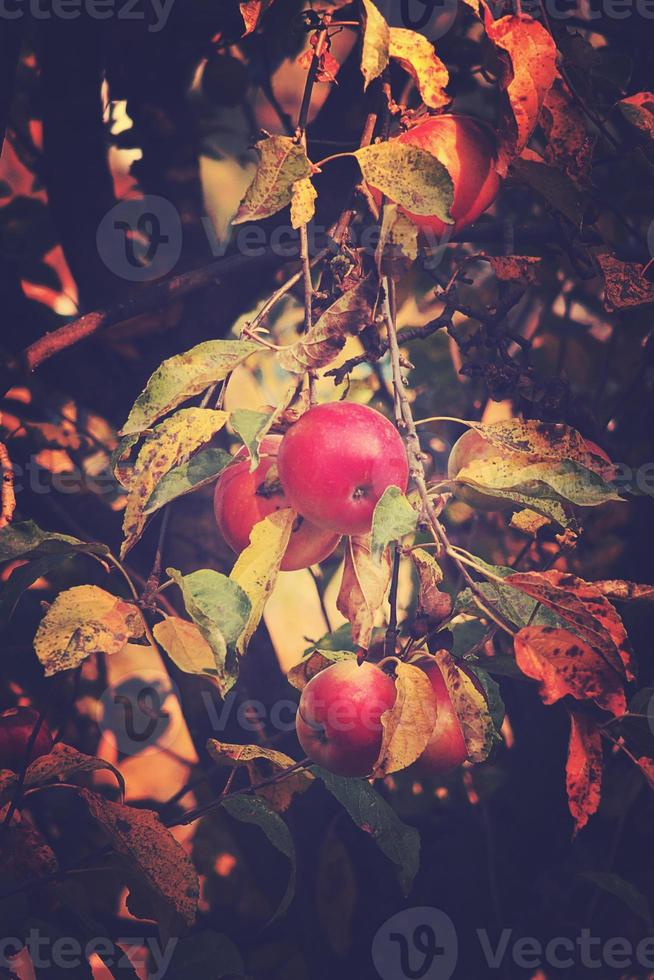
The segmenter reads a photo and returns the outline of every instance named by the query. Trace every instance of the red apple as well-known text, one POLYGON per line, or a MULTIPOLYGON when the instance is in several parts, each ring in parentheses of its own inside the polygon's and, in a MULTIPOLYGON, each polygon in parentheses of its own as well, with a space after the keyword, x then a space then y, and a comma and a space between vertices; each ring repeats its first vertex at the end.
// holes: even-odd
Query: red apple
POLYGON ((408 481, 408 463, 402 439, 393 424, 381 414, 366 406, 345 401, 314 406, 285 433, 278 455, 279 476, 286 495, 294 509, 315 525, 341 534, 358 535, 370 531, 375 506, 387 487, 394 485, 405 492, 408 481))
MULTIPOLYGON (((0 770, 5 769, 15 772, 20 771, 26 762, 27 748, 33 730, 39 719, 39 712, 30 707, 16 707, 3 712, 0 716, 0 770)), ((30 753, 30 762, 50 752, 53 746, 52 736, 45 724, 42 724, 30 753)))
POLYGON ((355 660, 346 660, 330 666, 313 677, 303 689, 296 718, 296 730, 301 746, 311 760, 334 774, 346 776, 365 776, 370 773, 381 749, 383 730, 380 716, 394 704, 396 695, 395 684, 391 677, 374 664, 364 662, 359 666, 355 660))
MULTIPOLYGON (((239 553, 247 547, 253 526, 273 512, 292 506, 284 493, 278 480, 267 487, 265 478, 275 463, 282 437, 278 435, 269 435, 263 439, 260 449, 260 463, 251 474, 249 457, 230 465, 219 477, 214 491, 214 513, 219 528, 225 540, 234 551, 239 553)), ((304 568, 322 561, 333 552, 339 542, 339 535, 315 526, 300 516, 292 533, 280 567, 285 571, 304 568)), ((244 447, 237 455, 247 455, 244 447)))
POLYGON ((417 770, 422 776, 444 775, 461 765, 466 759, 468 754, 459 721, 455 713, 445 681, 437 661, 430 657, 422 657, 411 662, 426 673, 431 683, 436 700, 436 722, 428 744, 415 764, 417 770))
MULTIPOLYGON (((495 168, 496 156, 496 146, 492 132, 486 124, 466 115, 443 114, 431 117, 396 137, 397 142, 412 145, 431 153, 445 166, 452 179, 454 192, 453 202, 450 211, 454 224, 446 224, 437 216, 421 215, 402 209, 425 235, 441 237, 448 228, 452 232, 457 232, 475 221, 490 205, 496 197, 500 184, 500 179, 495 168)), ((380 193, 372 189, 378 204, 382 201, 380 193)))

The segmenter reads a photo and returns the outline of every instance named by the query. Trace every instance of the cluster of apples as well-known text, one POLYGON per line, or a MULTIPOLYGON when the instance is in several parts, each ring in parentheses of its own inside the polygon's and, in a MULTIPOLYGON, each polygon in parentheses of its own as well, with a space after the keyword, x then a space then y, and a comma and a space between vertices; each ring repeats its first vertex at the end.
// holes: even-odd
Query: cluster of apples
POLYGON ((286 571, 307 567, 323 560, 334 551, 342 535, 360 535, 370 531, 375 507, 387 487, 394 485, 405 491, 408 483, 408 463, 402 439, 393 424, 382 415, 369 407, 353 403, 338 402, 313 406, 283 436, 269 435, 261 443, 259 464, 251 473, 249 459, 245 457, 227 468, 217 481, 214 497, 214 512, 221 533, 231 548, 239 554, 248 544, 253 526, 278 509, 291 508, 299 514, 280 567, 286 571))

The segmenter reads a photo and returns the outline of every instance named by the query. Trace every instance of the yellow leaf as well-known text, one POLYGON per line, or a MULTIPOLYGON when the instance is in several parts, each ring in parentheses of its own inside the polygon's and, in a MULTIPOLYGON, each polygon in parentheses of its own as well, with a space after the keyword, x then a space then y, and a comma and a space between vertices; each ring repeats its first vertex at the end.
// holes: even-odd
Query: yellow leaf
POLYGON ((187 673, 207 675, 214 678, 218 677, 220 673, 216 664, 216 658, 209 644, 202 634, 196 624, 175 616, 169 616, 154 626, 153 633, 156 640, 165 650, 178 668, 187 673))
POLYGON ((380 777, 406 768, 418 759, 426 747, 434 729, 437 713, 437 702, 430 679, 424 671, 413 665, 397 661, 395 668, 396 680, 396 699, 393 707, 382 713, 383 738, 379 756, 373 770, 373 776, 380 777))
POLYGON ((123 522, 124 541, 121 547, 121 558, 125 555, 141 537, 147 518, 144 511, 155 488, 165 474, 207 441, 224 426, 229 417, 228 412, 197 408, 182 409, 155 427, 145 440, 138 454, 129 486, 129 492, 123 522))
POLYGON ((520 531, 528 535, 535 537, 540 529, 550 523, 549 518, 530 509, 526 508, 512 514, 510 522, 511 526, 520 531))
POLYGON ((487 758, 497 737, 486 699, 465 671, 460 668, 450 654, 445 650, 440 650, 434 654, 446 684, 453 708, 461 727, 468 754, 468 759, 472 762, 481 762, 487 758))
POLYGON ((294 182, 291 191, 292 195, 291 200, 291 224, 294 229, 298 229, 303 225, 308 223, 313 217, 315 213, 315 202, 317 197, 317 193, 309 177, 305 177, 294 182))
POLYGON ((113 595, 96 586, 86 585, 72 588, 58 595, 46 613, 38 628, 34 642, 35 651, 45 670, 46 676, 78 666, 90 655, 96 653, 114 654, 120 651, 129 640, 142 636, 144 632, 144 623, 140 612, 136 606, 113 595))
POLYGON ((367 649, 369 645, 376 615, 382 605, 390 582, 391 572, 391 561, 388 548, 383 552, 380 563, 374 560, 371 553, 370 535, 349 537, 346 548, 342 580, 336 604, 338 610, 350 621, 352 628, 352 634, 355 644, 367 649))
POLYGON ((230 579, 236 582, 249 597, 251 604, 251 611, 246 625, 235 646, 239 654, 244 654, 248 644, 260 621, 266 602, 274 587, 282 559, 288 545, 296 515, 289 507, 272 513, 253 527, 250 537, 250 544, 240 555, 231 572, 230 579))
POLYGON ((255 146, 260 158, 254 178, 247 191, 232 222, 236 224, 252 220, 261 220, 276 213, 291 202, 294 184, 300 179, 309 177, 311 173, 311 166, 303 146, 289 136, 273 135, 259 141, 255 146))
POLYGON ((451 100, 444 90, 449 80, 448 70, 436 54, 433 45, 426 36, 409 29, 392 27, 390 31, 389 53, 414 79, 418 87, 423 102, 428 106, 436 109, 448 104, 451 100))
POLYGON ((389 61, 390 29, 385 19, 371 0, 362 0, 364 12, 364 28, 361 63, 361 70, 364 77, 364 89, 385 70, 389 61))

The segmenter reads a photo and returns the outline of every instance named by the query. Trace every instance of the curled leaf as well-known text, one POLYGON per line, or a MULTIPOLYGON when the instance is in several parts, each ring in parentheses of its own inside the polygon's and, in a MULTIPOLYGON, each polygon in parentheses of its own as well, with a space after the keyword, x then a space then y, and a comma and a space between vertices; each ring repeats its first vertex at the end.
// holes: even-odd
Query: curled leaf
POLYGON ((433 44, 424 35, 410 29, 391 27, 389 37, 389 55, 395 60, 410 74, 416 83, 423 102, 429 107, 437 109, 448 104, 451 100, 445 91, 450 77, 446 67, 436 54, 433 44))
POLYGON ((273 135, 257 142, 255 148, 259 155, 259 162, 253 180, 248 189, 232 222, 238 224, 247 221, 262 220, 276 213, 291 202, 293 194, 293 187, 296 182, 311 175, 312 169, 303 146, 291 137, 278 135, 273 135))
POLYGON ((294 229, 298 229, 303 225, 307 224, 314 216, 315 212, 315 202, 317 197, 317 193, 309 177, 305 177, 293 182, 291 190, 291 225, 294 229))
POLYGON ((289 541, 296 515, 292 509, 286 508, 272 513, 253 527, 250 537, 250 544, 239 556, 230 575, 230 580, 238 585, 249 598, 251 606, 249 615, 236 644, 237 651, 242 655, 260 622, 265 605, 274 587, 281 563, 289 541))
POLYGON ((354 642, 365 649, 369 646, 376 615, 382 606, 390 582, 391 572, 391 560, 387 549, 382 555, 381 562, 375 561, 371 554, 370 535, 347 538, 342 580, 336 603, 338 609, 351 624, 354 642))
POLYGON ((380 777, 406 768, 418 759, 426 747, 436 724, 437 702, 431 682, 425 671, 411 664, 397 661, 395 666, 396 699, 393 706, 381 715, 383 733, 381 749, 373 770, 373 777, 380 777))
POLYGON ((598 809, 601 797, 602 775, 602 755, 601 736, 597 727, 590 718, 578 713, 572 713, 569 746, 566 767, 566 786, 570 811, 575 821, 575 834, 587 824, 588 820, 598 809))
POLYGON ((466 671, 460 667, 447 650, 436 651, 435 657, 444 679, 455 714, 459 722, 468 753, 468 759, 472 762, 480 762, 486 759, 498 737, 486 699, 466 671))
POLYGON ((371 0, 362 0, 363 8, 363 37, 361 61, 361 69, 364 79, 364 89, 385 70, 388 64, 389 58, 390 30, 385 19, 371 0))

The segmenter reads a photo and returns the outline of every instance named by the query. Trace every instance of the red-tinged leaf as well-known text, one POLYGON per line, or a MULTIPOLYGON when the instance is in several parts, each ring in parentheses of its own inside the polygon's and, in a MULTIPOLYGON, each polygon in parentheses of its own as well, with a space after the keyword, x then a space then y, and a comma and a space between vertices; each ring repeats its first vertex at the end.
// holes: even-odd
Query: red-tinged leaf
POLYGON ((585 117, 562 79, 557 79, 545 98, 541 113, 540 122, 548 140, 543 153, 545 161, 561 170, 578 185, 584 185, 589 181, 592 157, 596 138, 587 132, 585 117))
POLYGON ((497 279, 503 281, 520 282, 526 284, 533 284, 536 280, 536 274, 542 261, 541 257, 511 255, 501 256, 484 255, 484 259, 490 264, 497 279))
POLYGON ((654 601, 654 585, 644 584, 639 584, 622 580, 601 580, 593 582, 594 587, 605 596, 612 601, 654 601))
POLYGON ((601 707, 618 717, 626 712, 626 698, 620 677, 594 649, 570 631, 553 627, 532 626, 521 629, 514 639, 516 662, 525 675, 540 682, 540 694, 544 704, 552 704, 568 695, 580 700, 592 699, 601 707))
POLYGON ((511 58, 512 76, 508 82, 506 89, 513 118, 508 133, 503 132, 503 158, 506 164, 513 157, 518 155, 526 145, 538 121, 543 103, 557 76, 557 50, 551 35, 542 24, 526 15, 509 15, 486 25, 487 33, 491 41, 511 58))
POLYGON ((628 680, 634 680, 630 647, 626 631, 618 613, 609 601, 593 584, 568 573, 553 569, 546 572, 515 573, 506 577, 505 583, 524 592, 555 612, 563 619, 572 624, 577 634, 604 658, 620 677, 625 674, 628 680))
POLYGON ((604 282, 604 305, 608 311, 639 306, 654 303, 654 285, 644 275, 645 266, 637 263, 624 262, 611 255, 605 253, 596 255, 601 271, 604 282))
POLYGON ((650 141, 654 141, 654 94, 650 92, 641 92, 622 100, 617 104, 620 110, 629 123, 650 141))
POLYGON ((636 760, 650 788, 654 790, 654 759, 643 756, 636 760))
POLYGON ((601 797, 602 773, 602 755, 601 736, 597 727, 592 720, 580 714, 571 713, 571 728, 568 755, 566 767, 566 786, 570 811, 575 821, 575 834, 587 824, 588 820, 598 809, 601 797))
POLYGON ((258 26, 262 16, 271 5, 274 0, 243 0, 239 5, 245 28, 244 36, 253 32, 258 26))

